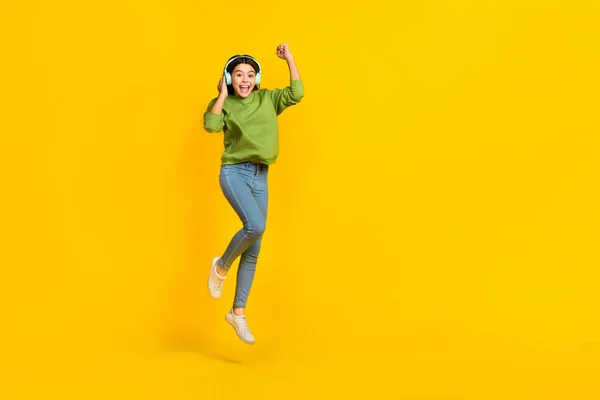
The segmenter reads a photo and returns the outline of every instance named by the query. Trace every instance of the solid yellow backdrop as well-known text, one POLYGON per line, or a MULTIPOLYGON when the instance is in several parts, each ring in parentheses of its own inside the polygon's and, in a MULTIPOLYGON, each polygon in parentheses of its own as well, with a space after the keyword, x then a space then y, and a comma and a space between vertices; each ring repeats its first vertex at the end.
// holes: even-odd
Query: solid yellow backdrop
POLYGON ((179 1, 80 2, 64 1, 2 4, 2 126, 3 213, 1 365, 1 398, 62 399, 348 398, 467 399, 597 399, 600 355, 598 189, 600 147, 598 114, 600 11, 595 1, 394 2, 281 2, 231 3, 179 1), (240 224, 217 185, 223 134, 208 135, 202 128, 202 117, 228 56, 244 52, 255 56, 263 66, 263 88, 284 87, 288 82, 287 64, 275 56, 276 45, 288 42, 305 84, 305 99, 280 116, 280 158, 271 170, 268 225, 247 314, 257 342, 252 348, 240 342, 223 319, 233 300, 234 274, 226 283, 223 299, 215 303, 205 291, 210 258, 221 253, 240 224))

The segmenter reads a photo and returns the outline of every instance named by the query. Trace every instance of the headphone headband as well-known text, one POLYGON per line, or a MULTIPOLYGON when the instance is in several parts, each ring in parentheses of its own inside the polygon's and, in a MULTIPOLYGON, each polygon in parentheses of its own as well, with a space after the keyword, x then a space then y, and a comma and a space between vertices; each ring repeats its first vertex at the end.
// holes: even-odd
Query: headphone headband
POLYGON ((255 72, 259 73, 262 69, 259 62, 255 59, 252 57, 248 55, 238 55, 233 57, 226 63, 224 70, 226 71, 229 64, 237 59, 242 58, 247 58, 253 61, 258 65, 259 69, 260 70, 255 72))

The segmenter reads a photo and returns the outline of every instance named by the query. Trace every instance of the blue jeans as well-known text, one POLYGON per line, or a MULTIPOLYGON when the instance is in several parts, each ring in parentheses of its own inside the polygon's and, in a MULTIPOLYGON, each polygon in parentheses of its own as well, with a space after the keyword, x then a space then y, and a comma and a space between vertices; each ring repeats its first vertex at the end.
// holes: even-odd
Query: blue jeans
POLYGON ((221 166, 219 179, 221 188, 227 200, 233 208, 243 224, 242 228, 234 235, 221 258, 221 265, 223 269, 228 270, 236 259, 240 257, 238 269, 235 294, 233 306, 245 308, 255 274, 257 260, 260 250, 263 235, 266 225, 268 198, 268 165, 249 162, 221 166))

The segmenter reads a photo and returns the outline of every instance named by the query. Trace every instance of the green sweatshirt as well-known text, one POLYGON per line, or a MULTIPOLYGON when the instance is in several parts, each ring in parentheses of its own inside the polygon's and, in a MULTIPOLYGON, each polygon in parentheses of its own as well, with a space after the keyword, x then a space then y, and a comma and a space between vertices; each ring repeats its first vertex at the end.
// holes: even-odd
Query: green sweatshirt
POLYGON ((290 80, 290 85, 282 89, 263 89, 252 91, 247 98, 241 98, 237 96, 229 96, 225 99, 221 115, 209 112, 217 99, 211 100, 204 115, 204 128, 208 133, 224 132, 224 151, 221 158, 222 165, 255 160, 269 165, 275 162, 279 152, 278 125, 277 117, 288 107, 299 103, 305 94, 302 80, 290 80))

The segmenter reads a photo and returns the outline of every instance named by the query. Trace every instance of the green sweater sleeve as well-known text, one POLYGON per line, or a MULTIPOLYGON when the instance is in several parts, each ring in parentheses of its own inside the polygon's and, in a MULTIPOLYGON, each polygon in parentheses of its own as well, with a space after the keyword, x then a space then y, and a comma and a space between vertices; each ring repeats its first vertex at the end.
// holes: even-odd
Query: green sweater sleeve
POLYGON ((209 104, 204 114, 204 129, 209 133, 214 133, 219 132, 223 129, 224 125, 224 119, 223 114, 215 114, 209 111, 217 100, 215 98, 209 102, 209 104))
POLYGON ((274 89, 269 92, 271 99, 276 111, 277 115, 281 114, 285 109, 300 102, 304 96, 304 88, 302 80, 290 80, 290 85, 282 89, 274 89))

